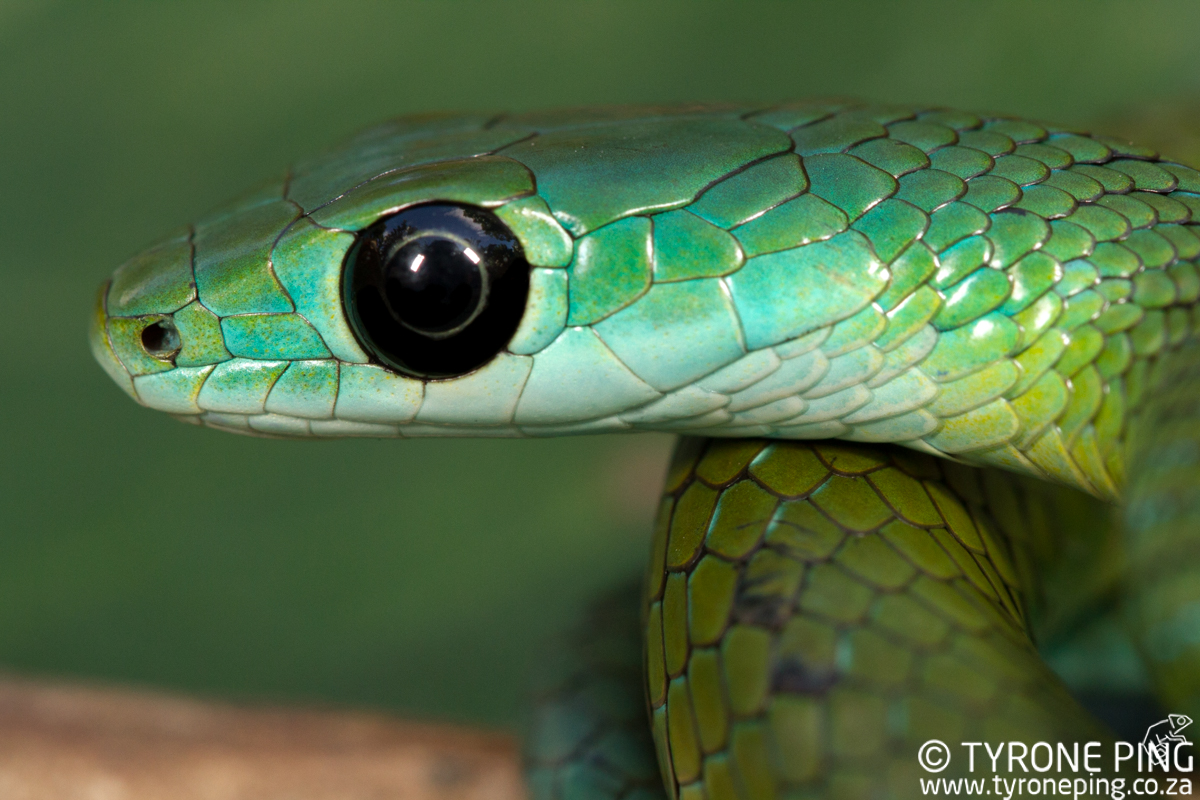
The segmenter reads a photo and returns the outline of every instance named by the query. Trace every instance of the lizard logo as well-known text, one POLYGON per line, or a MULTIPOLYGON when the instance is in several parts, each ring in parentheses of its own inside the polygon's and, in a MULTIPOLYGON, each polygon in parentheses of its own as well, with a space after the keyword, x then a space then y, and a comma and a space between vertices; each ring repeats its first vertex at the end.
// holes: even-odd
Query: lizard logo
POLYGON ((1142 744, 1150 758, 1151 763, 1160 763, 1165 766, 1170 763, 1170 757, 1172 749, 1179 744, 1189 746, 1193 744, 1180 732, 1192 724, 1193 720, 1185 714, 1169 714, 1167 718, 1151 725, 1144 736, 1142 744))

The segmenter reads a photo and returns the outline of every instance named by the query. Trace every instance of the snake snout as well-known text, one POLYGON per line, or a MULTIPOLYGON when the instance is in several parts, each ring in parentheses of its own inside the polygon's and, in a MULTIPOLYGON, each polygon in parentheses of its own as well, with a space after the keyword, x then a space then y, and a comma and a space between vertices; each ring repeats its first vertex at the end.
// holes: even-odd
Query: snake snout
POLYGON ((98 291, 95 305, 89 321, 88 339, 93 355, 104 370, 123 390, 136 399, 136 395, 130 375, 116 355, 108 335, 105 303, 111 281, 106 281, 98 291))
POLYGON ((111 279, 100 288, 90 326, 90 339, 93 353, 103 368, 126 392, 145 405, 172 413, 197 414, 194 398, 201 372, 209 372, 214 364, 228 357, 220 343, 217 319, 198 305, 192 266, 192 250, 188 234, 181 234, 141 253, 117 268, 111 279))
POLYGON ((158 409, 180 413, 189 402, 174 389, 180 375, 187 372, 179 363, 189 337, 181 333, 175 314, 141 314, 134 316, 113 316, 109 312, 112 302, 112 280, 102 285, 99 291, 89 327, 89 340, 93 354, 106 373, 124 390, 141 403, 158 409))

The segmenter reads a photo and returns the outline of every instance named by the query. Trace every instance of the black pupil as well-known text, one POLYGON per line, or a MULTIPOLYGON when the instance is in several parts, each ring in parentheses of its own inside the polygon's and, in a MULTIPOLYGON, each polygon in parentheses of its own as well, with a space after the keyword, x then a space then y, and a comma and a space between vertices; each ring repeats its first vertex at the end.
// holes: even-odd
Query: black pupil
POLYGON ((398 320, 420 332, 436 334, 452 331, 469 321, 478 309, 484 285, 479 255, 468 245, 444 237, 423 236, 397 248, 387 260, 385 268, 385 295, 392 312, 398 320))
POLYGON ((472 371, 489 362, 508 345, 524 313, 531 270, 518 240, 496 215, 483 208, 445 203, 433 203, 407 208, 383 218, 361 231, 345 259, 343 277, 343 301, 348 320, 357 338, 374 361, 399 372, 424 379, 452 378, 472 371))

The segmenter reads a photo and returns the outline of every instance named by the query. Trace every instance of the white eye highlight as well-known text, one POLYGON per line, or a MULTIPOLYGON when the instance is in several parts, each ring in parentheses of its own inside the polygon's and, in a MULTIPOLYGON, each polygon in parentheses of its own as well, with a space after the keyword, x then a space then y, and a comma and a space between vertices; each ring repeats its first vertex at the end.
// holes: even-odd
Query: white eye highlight
POLYGON ((424 254, 418 254, 413 260, 409 267, 409 271, 415 273, 418 271, 425 258, 424 254))
POLYGON ((465 247, 463 252, 470 261, 476 265, 480 263, 480 257, 469 247, 465 247))

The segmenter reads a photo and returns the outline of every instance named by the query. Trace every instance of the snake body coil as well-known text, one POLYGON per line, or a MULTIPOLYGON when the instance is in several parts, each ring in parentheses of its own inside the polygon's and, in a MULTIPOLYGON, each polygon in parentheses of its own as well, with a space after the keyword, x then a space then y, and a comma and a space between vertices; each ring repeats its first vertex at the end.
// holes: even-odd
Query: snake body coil
POLYGON ((610 632, 637 625, 625 612, 600 609, 589 646, 600 677, 563 679, 532 745, 531 788, 541 797, 655 796, 724 798, 919 795, 917 749, 925 740, 1082 742, 1107 736, 1038 654, 1104 639, 1104 659, 1134 663, 1137 676, 1070 688, 1153 691, 1170 711, 1200 714, 1200 361, 1195 340, 1200 324, 1200 173, 1134 145, 1033 122, 937 110, 808 101, 771 108, 691 107, 403 118, 368 130, 124 264, 101 290, 90 331, 94 354, 115 381, 140 403, 210 427, 275 436, 530 436, 649 430, 684 434, 666 482, 645 594, 645 678, 657 764, 638 748, 647 728, 637 697, 615 698, 641 662, 601 646, 610 632), (374 294, 356 294, 364 273, 367 251, 374 294), (509 328, 475 324, 512 313, 509 328))

